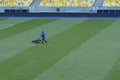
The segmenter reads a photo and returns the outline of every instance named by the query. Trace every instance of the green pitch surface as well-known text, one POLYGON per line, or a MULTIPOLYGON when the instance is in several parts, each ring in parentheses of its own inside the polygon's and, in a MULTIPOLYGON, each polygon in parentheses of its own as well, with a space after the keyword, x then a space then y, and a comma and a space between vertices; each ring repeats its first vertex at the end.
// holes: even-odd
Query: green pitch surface
POLYGON ((0 19, 0 80, 120 80, 120 25, 120 20, 116 20, 90 19, 0 19), (47 38, 48 42, 47 44, 32 44, 31 41, 39 37, 41 33, 41 30, 45 30, 47 34, 47 38))

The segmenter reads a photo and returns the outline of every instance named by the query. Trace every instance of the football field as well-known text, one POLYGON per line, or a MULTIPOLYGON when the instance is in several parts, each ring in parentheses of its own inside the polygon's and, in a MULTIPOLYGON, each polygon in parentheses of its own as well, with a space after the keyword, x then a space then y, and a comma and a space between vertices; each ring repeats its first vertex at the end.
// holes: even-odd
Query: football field
POLYGON ((0 19, 0 80, 120 80, 120 20, 118 19, 43 19, 23 18, 7 18, 3 19, 0 19), (47 35, 46 36, 48 43, 46 43, 32 44, 31 41, 37 39, 41 34, 41 30, 45 30, 47 35))

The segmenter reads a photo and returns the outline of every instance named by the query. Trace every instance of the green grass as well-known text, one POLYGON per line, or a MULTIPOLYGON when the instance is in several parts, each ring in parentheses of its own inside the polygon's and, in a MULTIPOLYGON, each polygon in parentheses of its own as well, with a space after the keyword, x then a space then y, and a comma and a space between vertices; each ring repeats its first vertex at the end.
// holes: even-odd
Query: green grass
POLYGON ((14 25, 14 26, 4 29, 0 31, 0 40, 2 40, 12 36, 23 32, 31 29, 37 27, 44 25, 55 20, 55 19, 50 20, 52 19, 32 19, 34 20, 30 20, 19 24, 14 25))
MULTIPOLYGON (((99 32, 103 30, 107 27, 111 25, 114 21, 114 20, 88 20, 75 26, 63 32, 48 39, 48 44, 37 45, 30 48, 25 51, 21 52, 21 53, 16 55, 1 63, 0 64, 0 79, 3 80, 32 80, 34 79, 40 74, 63 58, 78 47, 84 43, 99 32), (102 26, 100 26, 101 24, 102 22, 102 26)), ((0 36, 2 38, 0 38, 1 40, 7 38, 11 36, 25 31, 29 29, 31 29, 36 26, 41 25, 42 23, 39 24, 39 21, 37 20, 33 20, 26 23, 20 24, 19 25, 19 27, 12 28, 3 30, 0 33, 2 33, 3 35, 0 36), (6 32, 10 32, 10 34, 4 35, 3 33, 8 33, 6 32), (22 26, 21 29, 23 30, 20 30, 20 26, 22 26), (36 24, 32 25, 34 24, 32 23, 38 23, 36 24), (25 28, 23 27, 24 25, 25 27, 25 28), (14 31, 16 32, 13 32, 14 31)))
MULTIPOLYGON (((46 70, 38 76, 35 80, 105 80, 103 79, 106 75, 107 77, 107 73, 110 74, 111 70, 111 68, 115 63, 118 59, 120 55, 119 53, 120 51, 120 36, 119 38, 120 32, 119 33, 120 28, 118 24, 120 23, 119 19, 118 21, 117 19, 115 22, 108 27, 104 29, 91 38, 81 45, 76 49, 66 56, 60 60, 55 64, 51 67, 46 70)), ((113 80, 116 80, 114 76, 115 75, 111 75, 111 77, 114 77, 113 80)), ((119 77, 118 75, 120 74, 118 74, 117 77, 119 77)), ((120 78, 118 78, 118 79, 119 80, 120 78)), ((107 80, 109 80, 108 78, 107 80)))
POLYGON ((0 18, 0 21, 6 20, 8 18, 0 18))
MULTIPOLYGON (((120 61, 119 54, 120 50, 119 49, 120 41, 119 34, 120 36, 119 25, 120 20, 98 20, 96 19, 77 22, 73 20, 64 19, 62 23, 62 19, 60 20, 54 21, 57 19, 30 19, 32 20, 25 21, 21 23, 13 23, 16 25, 8 27, 5 24, 6 28, 1 28, 0 33, 0 53, 1 57, 0 68, 0 80, 35 80, 33 79, 40 80, 120 80, 120 61), (31 41, 32 37, 36 37, 34 35, 38 33, 42 29, 46 29, 47 33, 49 33, 48 42, 47 44, 43 44, 33 45, 27 41, 31 41), (68 25, 68 24, 73 22, 74 23, 72 26, 68 25), (97 35, 102 31, 101 35, 97 35), (6 44, 2 43, 3 42, 4 42, 7 41, 6 44), (52 21, 51 25, 48 24, 52 21), (75 53, 73 54, 70 56, 71 53, 75 53), (56 64, 59 63, 59 60, 61 64, 56 64), (60 27, 60 23, 61 25, 63 27, 60 27), (16 40, 15 42, 11 40, 16 40), (80 46, 85 45, 82 47, 80 46), (81 71, 81 73, 78 72, 81 71), (45 26, 42 25, 47 25, 45 26), (29 40, 26 39, 31 39, 29 40), (79 48, 80 50, 77 49, 79 48), (7 51, 4 50, 9 50, 7 51), (1 58, 6 58, 4 59, 1 58), (80 60, 78 61, 75 60, 80 60)), ((0 19, 1 23, 0 27, 3 27, 2 21, 7 19, 0 19)), ((6 20, 9 21, 9 19, 6 20)))
POLYGON ((41 30, 44 30, 42 29, 46 30, 47 34, 47 38, 49 38, 58 34, 65 31, 65 30, 70 29, 70 28, 75 26, 76 25, 81 23, 85 21, 86 20, 81 20, 67 19, 68 20, 64 19, 63 20, 61 19, 59 20, 58 20, 48 23, 43 26, 36 27, 34 28, 19 34, 17 34, 4 40, 0 41, 0 45, 3 47, 0 47, 0 51, 3 53, 0 53, 0 62, 1 62, 8 59, 9 58, 17 54, 18 54, 23 51, 33 46, 36 46, 32 44, 30 44, 31 41, 39 37, 40 35, 41 30), (65 23, 63 24, 58 24, 60 23, 65 23), (64 25, 65 24, 67 25, 64 25))
POLYGON ((17 24, 22 23, 26 21, 33 20, 30 18, 31 19, 27 18, 29 19, 25 18, 24 19, 20 18, 20 19, 15 18, 17 19, 11 18, 9 19, 5 19, 1 21, 0 22, 1 26, 0 24, 0 31, 6 28, 12 27, 17 24))
POLYGON ((104 80, 120 80, 120 62, 120 58, 118 58, 119 60, 117 60, 117 61, 113 66, 105 77, 104 80))

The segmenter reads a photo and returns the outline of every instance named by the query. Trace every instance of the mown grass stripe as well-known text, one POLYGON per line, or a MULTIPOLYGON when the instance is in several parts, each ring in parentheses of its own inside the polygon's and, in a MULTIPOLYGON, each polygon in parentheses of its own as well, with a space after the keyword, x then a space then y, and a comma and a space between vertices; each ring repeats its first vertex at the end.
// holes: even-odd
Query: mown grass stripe
MULTIPOLYGON (((114 27, 113 25, 114 29, 112 31, 111 29, 111 34, 108 36, 113 36, 113 39, 110 39, 115 43, 111 43, 111 44, 113 48, 114 49, 110 49, 113 50, 115 49, 116 50, 112 53, 118 57, 114 60, 114 62, 110 68, 106 75, 105 75, 103 80, 120 80, 120 36, 119 38, 120 34, 120 30, 119 32, 120 28, 119 24, 120 26, 120 20, 114 27), (114 32, 113 33, 113 31, 114 31, 114 32), (115 33, 117 34, 114 34, 115 33)), ((114 56, 113 57, 114 59, 114 56)))
MULTIPOLYGON (((119 55, 120 49, 120 36, 119 38, 120 33, 119 31, 120 27, 119 26, 120 20, 118 20, 105 29, 98 33, 93 37, 79 47, 68 55, 55 64, 50 68, 45 71, 36 78, 35 80, 103 80, 103 78, 108 72, 116 60, 117 59, 119 58, 120 54, 119 55)), ((113 78, 105 79, 108 80, 120 80, 120 78, 116 79, 115 77, 113 78)), ((117 74, 115 71, 114 75, 112 74, 111 75, 112 78, 115 75, 116 77, 119 77, 119 75, 116 75, 117 74)), ((120 69, 119 67, 116 68, 118 68, 120 69)), ((119 69, 118 72, 119 74, 119 69)))
POLYGON ((32 80, 36 77, 41 73, 54 64, 68 54, 82 44, 97 33, 102 30, 109 26, 114 20, 109 21, 101 20, 89 20, 80 24, 65 31, 49 39, 49 40, 48 44, 37 45, 15 56, 5 61, 0 64, 0 76, 2 80, 11 80, 9 79, 15 80, 19 80, 17 79, 24 80, 32 80), (97 27, 99 24, 100 26, 102 22, 104 24, 100 27, 97 27))
POLYGON ((8 19, 9 18, 0 18, 0 22, 1 21, 8 19))
POLYGON ((4 30, 3 29, 11 27, 17 24, 19 24, 29 20, 33 20, 31 19, 20 19, 16 18, 16 19, 11 18, 9 19, 5 19, 7 20, 0 21, 0 30, 4 30))
POLYGON ((7 38, 12 36, 23 32, 29 30, 38 26, 41 26, 48 23, 53 21, 57 19, 34 19, 29 21, 28 21, 18 24, 17 24, 14 26, 4 29, 0 31, 0 41, 7 38))
POLYGON ((47 33, 47 38, 49 38, 56 35, 56 34, 60 34, 59 33, 68 29, 72 27, 85 21, 86 19, 79 20, 75 19, 77 20, 71 19, 61 19, 54 21, 50 23, 48 23, 42 26, 36 27, 27 31, 24 32, 8 38, 9 39, 7 39, 0 41, 0 46, 1 44, 0 49, 1 53, 0 54, 0 64, 3 60, 4 61, 13 56, 20 53, 21 52, 33 46, 36 46, 33 44, 31 44, 31 41, 39 37, 41 32, 41 30, 43 30, 44 29, 47 33), (60 24, 60 23, 64 23, 64 24, 60 24), (65 23, 67 25, 64 25, 65 23))
POLYGON ((108 73, 104 78, 103 80, 120 80, 120 58, 118 58, 118 59, 114 64, 108 73))

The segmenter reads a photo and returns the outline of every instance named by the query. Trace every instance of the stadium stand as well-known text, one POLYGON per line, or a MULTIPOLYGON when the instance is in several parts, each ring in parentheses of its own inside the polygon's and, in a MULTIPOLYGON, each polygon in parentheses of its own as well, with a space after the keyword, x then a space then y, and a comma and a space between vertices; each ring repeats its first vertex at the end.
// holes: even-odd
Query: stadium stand
POLYGON ((73 7, 71 6, 76 7, 89 7, 93 5, 95 1, 96 0, 42 0, 40 4, 40 6, 49 7, 56 7, 54 6, 59 7, 59 6, 62 7, 60 6, 67 7, 73 7))
POLYGON ((54 18, 59 17, 90 17, 120 17, 120 0, 0 0, 0 17, 43 17, 47 18, 56 17, 54 18), (107 7, 107 6, 111 6, 112 7, 107 7))
POLYGON ((120 7, 120 0, 105 0, 103 4, 103 6, 108 7, 120 7))
POLYGON ((30 6, 32 7, 36 7, 37 6, 38 7, 41 1, 42 0, 34 0, 30 6))
POLYGON ((102 7, 102 6, 104 2, 104 0, 96 0, 93 6, 94 7, 102 7))
POLYGON ((1 6, 10 7, 16 7, 14 6, 23 7, 30 6, 32 4, 33 0, 0 0, 0 6, 3 7, 1 6))

